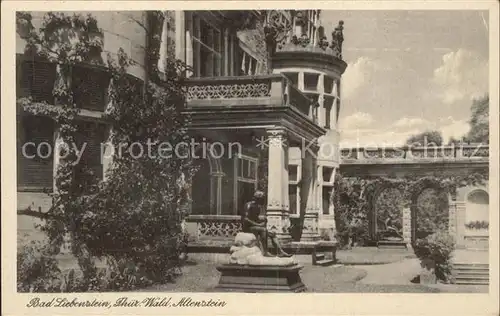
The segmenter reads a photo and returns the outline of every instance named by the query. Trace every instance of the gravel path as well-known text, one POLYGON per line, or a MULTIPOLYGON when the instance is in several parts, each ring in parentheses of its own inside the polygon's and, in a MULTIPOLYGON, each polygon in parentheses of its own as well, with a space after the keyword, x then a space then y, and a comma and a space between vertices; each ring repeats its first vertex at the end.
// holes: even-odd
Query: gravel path
MULTIPOLYGON (((328 293, 436 293, 441 292, 458 293, 462 292, 479 293, 485 293, 489 290, 487 286, 470 286, 438 284, 430 286, 410 283, 410 279, 419 274, 420 266, 418 259, 400 257, 399 261, 386 264, 364 265, 335 265, 327 267, 313 266, 310 261, 310 256, 298 255, 296 260, 305 267, 301 270, 301 277, 307 288, 307 292, 328 293)), ((213 288, 217 285, 220 274, 216 269, 217 265, 227 262, 229 256, 222 254, 190 254, 190 264, 183 267, 183 274, 177 278, 175 283, 153 286, 141 291, 152 292, 205 292, 213 288)), ((392 257, 395 261, 397 255, 392 257)))

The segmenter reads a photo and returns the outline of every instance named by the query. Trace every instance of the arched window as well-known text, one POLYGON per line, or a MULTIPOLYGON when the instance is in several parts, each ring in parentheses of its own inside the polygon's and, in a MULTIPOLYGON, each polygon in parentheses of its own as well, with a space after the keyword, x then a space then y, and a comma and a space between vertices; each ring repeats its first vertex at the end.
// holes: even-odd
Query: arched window
POLYGON ((479 231, 484 231, 489 220, 489 196, 487 192, 481 189, 477 189, 469 193, 466 200, 466 210, 465 223, 468 233, 475 234, 479 231))

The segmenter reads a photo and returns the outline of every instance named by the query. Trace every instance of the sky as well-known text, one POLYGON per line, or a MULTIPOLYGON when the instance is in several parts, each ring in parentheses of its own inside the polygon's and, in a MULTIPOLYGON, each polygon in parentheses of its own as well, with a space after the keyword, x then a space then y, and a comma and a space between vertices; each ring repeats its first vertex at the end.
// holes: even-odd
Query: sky
POLYGON ((488 11, 337 11, 325 10, 321 13, 322 24, 329 35, 340 19, 344 21, 343 59, 349 65, 342 77, 342 104, 339 121, 341 137, 341 146, 381 146, 385 144, 400 145, 410 136, 427 130, 441 130, 445 143, 451 136, 459 138, 468 132, 472 99, 485 95, 488 91, 488 11))

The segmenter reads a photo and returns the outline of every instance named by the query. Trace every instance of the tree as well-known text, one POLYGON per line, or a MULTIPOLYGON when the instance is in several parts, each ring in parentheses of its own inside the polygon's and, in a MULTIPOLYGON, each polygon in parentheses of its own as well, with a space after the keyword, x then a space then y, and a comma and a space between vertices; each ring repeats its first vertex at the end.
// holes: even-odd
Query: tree
POLYGON ((489 97, 487 94, 486 96, 478 99, 473 100, 473 103, 471 109, 471 118, 469 121, 470 129, 465 138, 466 142, 484 143, 489 144, 489 97))
POLYGON ((437 146, 441 146, 443 143, 443 139, 442 135, 440 131, 431 131, 429 130, 416 135, 411 136, 407 139, 406 143, 407 145, 420 146, 427 146, 432 144, 437 146))
MULTIPOLYGON (((104 119, 111 128, 110 140, 116 151, 106 181, 98 183, 95 177, 82 171, 73 152, 59 164, 55 177, 57 190, 53 194, 53 205, 47 214, 47 222, 42 228, 48 235, 52 249, 57 252, 66 234, 70 236, 72 253, 77 259, 84 276, 78 291, 83 291, 110 286, 114 289, 126 289, 135 283, 156 281, 161 282, 169 280, 180 263, 179 254, 185 240, 181 225, 186 209, 189 180, 193 172, 186 146, 177 146, 183 142, 188 141, 187 126, 189 118, 181 112, 185 107, 185 92, 183 81, 186 68, 182 62, 168 59, 165 76, 159 76, 157 66, 158 39, 153 30, 148 33, 149 43, 146 69, 148 73, 144 82, 126 73, 132 61, 119 48, 117 61, 108 56, 107 70, 110 80, 108 95, 109 104, 104 119), (103 287, 93 261, 93 257, 107 257, 115 276, 103 287), (142 149, 141 155, 133 149, 142 149)), ((46 12, 39 30, 32 26, 30 13, 17 13, 18 32, 27 42, 27 53, 57 64, 57 77, 53 92, 57 106, 24 98, 17 102, 20 110, 36 115, 49 115, 60 125, 62 141, 71 149, 78 134, 79 110, 73 102, 73 87, 69 84, 72 67, 82 62, 93 62, 93 56, 100 56, 102 41, 88 34, 101 34, 96 21, 91 15, 84 17, 78 15, 68 16, 63 13, 46 12), (69 37, 78 39, 68 42, 69 37)), ((148 24, 158 25, 153 19, 159 19, 163 14, 148 12, 148 24)))

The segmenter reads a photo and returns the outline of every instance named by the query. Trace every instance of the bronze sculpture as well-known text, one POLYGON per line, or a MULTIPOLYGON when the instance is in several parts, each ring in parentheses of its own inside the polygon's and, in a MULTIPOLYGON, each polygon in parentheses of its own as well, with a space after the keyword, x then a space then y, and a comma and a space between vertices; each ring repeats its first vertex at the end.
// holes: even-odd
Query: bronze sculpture
POLYGON ((268 249, 267 240, 270 239, 277 252, 277 257, 291 257, 291 255, 285 252, 282 248, 275 233, 271 231, 268 231, 266 227, 267 221, 266 219, 262 221, 259 219, 260 211, 264 204, 265 198, 263 191, 256 191, 253 196, 252 200, 245 204, 241 217, 242 231, 246 233, 251 233, 255 235, 260 243, 263 255, 267 257, 273 256, 268 249))

